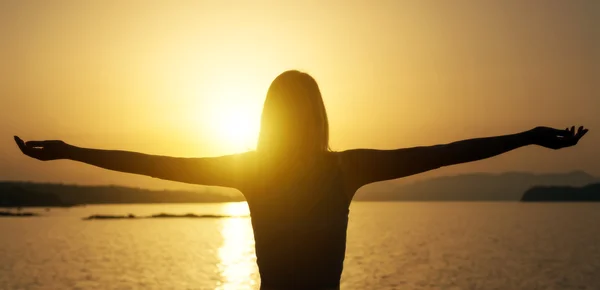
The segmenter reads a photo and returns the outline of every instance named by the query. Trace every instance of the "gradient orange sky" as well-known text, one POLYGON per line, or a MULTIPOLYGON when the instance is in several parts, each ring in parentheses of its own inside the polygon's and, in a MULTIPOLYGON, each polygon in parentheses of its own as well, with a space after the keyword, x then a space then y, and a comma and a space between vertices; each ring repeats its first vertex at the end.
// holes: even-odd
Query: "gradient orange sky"
POLYGON ((363 147, 386 149, 451 142, 455 140, 519 132, 540 125, 562 127, 582 124, 591 130, 578 147, 558 151, 529 147, 492 159, 433 171, 407 180, 458 173, 518 171, 551 172, 583 170, 600 177, 600 69, 600 1, 522 0, 494 1, 75 1, 7 1, 0 2, 1 63, 0 70, 0 180, 22 180, 90 184, 114 184, 154 188, 191 188, 186 185, 108 171, 69 161, 40 162, 21 155, 11 137, 16 134, 26 140, 60 139, 77 146, 138 151, 144 153, 190 157, 214 156, 252 149, 267 88, 274 77, 289 68, 309 72, 319 82, 330 117, 332 149, 339 150, 363 147), (237 137, 231 127, 244 126, 237 137))

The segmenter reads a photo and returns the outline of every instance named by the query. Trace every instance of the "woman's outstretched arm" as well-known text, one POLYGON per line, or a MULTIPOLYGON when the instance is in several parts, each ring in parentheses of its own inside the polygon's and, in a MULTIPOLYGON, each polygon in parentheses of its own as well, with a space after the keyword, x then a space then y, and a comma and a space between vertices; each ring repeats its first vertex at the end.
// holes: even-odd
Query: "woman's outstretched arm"
POLYGON ((26 155, 36 159, 44 161, 64 159, 78 161, 106 169, 122 172, 149 176, 162 179, 188 183, 236 188, 243 174, 244 162, 242 161, 244 154, 205 158, 185 158, 151 155, 127 151, 92 149, 76 147, 57 140, 45 141, 33 141, 25 142, 15 135, 15 140, 21 151, 26 155))
POLYGON ((441 145, 389 150, 358 149, 341 152, 342 166, 351 189, 355 190, 366 184, 374 182, 399 178, 446 166, 486 159, 527 145, 537 145, 548 148, 557 149, 573 146, 589 131, 581 126, 576 133, 575 128, 561 130, 545 127, 538 127, 522 133, 501 136, 471 139, 441 145))

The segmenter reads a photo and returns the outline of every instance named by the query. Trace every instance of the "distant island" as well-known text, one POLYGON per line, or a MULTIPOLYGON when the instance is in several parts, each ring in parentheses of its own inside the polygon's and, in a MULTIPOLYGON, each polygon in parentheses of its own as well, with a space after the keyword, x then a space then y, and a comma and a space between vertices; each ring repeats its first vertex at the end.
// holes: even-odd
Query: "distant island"
POLYGON ((520 201, 524 193, 535 186, 567 186, 578 187, 600 182, 599 178, 582 171, 574 171, 565 173, 538 174, 523 172, 509 172, 496 174, 486 173, 477 173, 438 177, 406 184, 397 184, 393 182, 382 182, 369 185, 357 192, 354 200, 363 201, 520 201))
POLYGON ((526 191, 520 201, 529 202, 549 201, 556 202, 600 202, 600 183, 596 183, 581 187, 561 186, 540 186, 534 187, 526 191))
MULTIPOLYGON (((543 194, 554 194, 555 190, 582 195, 574 188, 596 183, 600 183, 600 179, 581 171, 563 173, 539 174, 520 172, 510 172, 498 174, 478 173, 439 177, 407 184, 399 184, 394 181, 381 182, 369 185, 358 191, 354 200, 359 201, 515 201, 535 199, 543 200, 543 194)), ((152 190, 119 186, 89 186, 20 182, 0 182, 0 208, 29 207, 62 207, 78 205, 107 204, 183 203, 212 203, 245 201, 244 196, 240 192, 213 187, 200 187, 198 191, 152 190)))
POLYGON ((178 215, 179 214, 172 214, 160 213, 162 214, 157 214, 149 216, 136 216, 132 214, 126 215, 93 215, 82 219, 85 220, 96 220, 101 219, 99 220, 108 219, 138 219, 159 218, 246 218, 250 216, 221 215, 211 215, 213 214, 205 215, 199 215, 190 213, 178 215))
POLYGON ((0 208, 19 207, 66 207, 78 205, 99 204, 134 204, 157 203, 197 203, 230 202, 244 201, 244 197, 239 192, 238 194, 227 191, 210 188, 201 188, 197 192, 189 191, 165 190, 152 190, 119 186, 87 186, 43 183, 21 182, 0 182, 0 208))
POLYGON ((28 186, 22 186, 4 183, 0 184, 0 207, 15 207, 19 208, 24 207, 67 207, 75 205, 75 203, 68 202, 61 199, 58 195, 53 192, 45 190, 41 188, 32 188, 28 186))
POLYGON ((4 211, 0 211, 0 217, 27 217, 38 216, 40 215, 36 213, 26 212, 16 212, 4 211))

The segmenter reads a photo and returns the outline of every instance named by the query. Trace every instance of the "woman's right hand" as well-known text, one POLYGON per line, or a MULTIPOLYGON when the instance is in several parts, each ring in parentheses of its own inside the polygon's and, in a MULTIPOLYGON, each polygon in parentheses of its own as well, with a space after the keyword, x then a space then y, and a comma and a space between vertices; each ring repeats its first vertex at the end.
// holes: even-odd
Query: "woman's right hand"
POLYGON ((68 158, 68 153, 71 146, 62 141, 58 140, 40 141, 31 141, 25 142, 17 136, 13 136, 15 141, 22 152, 24 154, 30 157, 43 161, 55 160, 60 159, 64 159, 68 158))

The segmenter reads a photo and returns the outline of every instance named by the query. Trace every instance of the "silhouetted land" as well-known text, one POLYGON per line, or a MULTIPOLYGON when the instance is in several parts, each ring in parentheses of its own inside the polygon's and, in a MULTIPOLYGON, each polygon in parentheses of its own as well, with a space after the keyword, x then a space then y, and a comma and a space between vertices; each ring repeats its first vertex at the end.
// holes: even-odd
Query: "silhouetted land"
POLYGON ((201 190, 197 192, 188 191, 158 190, 152 190, 115 186, 87 186, 17 182, 0 182, 0 207, 57 207, 90 204, 129 204, 136 203, 140 204, 149 203, 195 203, 244 201, 243 195, 210 189, 201 190))
POLYGON ((7 183, 0 183, 0 207, 59 207, 70 206, 74 204, 63 201, 57 194, 56 194, 41 186, 21 186, 17 184, 7 183))
POLYGON ((0 217, 26 217, 39 216, 39 214, 28 212, 16 212, 4 211, 0 211, 0 217))
MULTIPOLYGON (((355 196, 355 200, 362 201, 520 201, 525 192, 537 186, 556 186, 579 187, 593 183, 600 182, 600 179, 580 171, 552 174, 539 174, 512 172, 500 174, 488 174, 480 173, 441 177, 402 185, 392 182, 384 182, 372 185, 360 190, 355 196)), ((44 184, 20 182, 0 182, 0 207, 57 207, 87 204, 178 203, 232 202, 245 200, 241 194, 217 188, 199 189, 198 192, 165 190, 161 191, 115 186, 86 186, 55 184, 44 184)))
POLYGON ((355 197, 355 200, 372 201, 489 201, 519 201, 527 190, 536 186, 583 186, 593 183, 600 182, 600 179, 581 171, 575 171, 566 173, 538 174, 519 172, 512 172, 497 174, 476 173, 434 178, 409 184, 400 185, 392 183, 378 183, 360 190, 355 197))
POLYGON ((522 198, 522 201, 531 202, 542 201, 565 202, 571 201, 574 202, 600 202, 600 183, 596 183, 581 187, 561 186, 538 186, 530 189, 525 192, 522 198))
POLYGON ((149 216, 136 216, 132 214, 126 215, 93 215, 82 219, 86 220, 107 219, 137 219, 158 218, 198 218, 202 219, 207 218, 245 218, 250 216, 244 216, 222 215, 202 215, 190 214, 192 213, 178 215, 176 214, 170 214, 162 213, 149 216))

